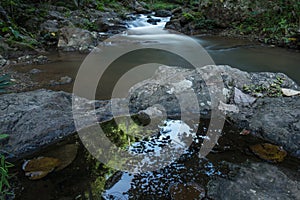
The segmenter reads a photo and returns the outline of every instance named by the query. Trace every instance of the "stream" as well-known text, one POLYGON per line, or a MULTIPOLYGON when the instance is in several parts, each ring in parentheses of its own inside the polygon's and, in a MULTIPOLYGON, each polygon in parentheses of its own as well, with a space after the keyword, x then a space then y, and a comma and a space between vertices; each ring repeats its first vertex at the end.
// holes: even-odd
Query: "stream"
MULTIPOLYGON (((55 199, 60 200, 83 199, 119 199, 123 200, 132 199, 207 199, 207 185, 209 181, 219 177, 230 179, 231 169, 228 168, 228 163, 240 164, 245 162, 258 163, 265 162, 257 157, 250 151, 249 146, 265 142, 250 135, 242 135, 238 133, 242 130, 235 129, 230 122, 226 122, 222 135, 218 143, 206 158, 199 158, 198 154, 202 141, 206 136, 209 120, 192 121, 184 122, 179 119, 168 119, 161 122, 159 126, 153 128, 149 137, 134 141, 127 141, 113 121, 105 122, 101 126, 109 132, 118 135, 114 139, 129 151, 139 154, 145 154, 149 152, 158 155, 164 145, 170 145, 175 152, 184 146, 180 141, 181 134, 189 134, 193 139, 192 143, 179 158, 174 159, 172 163, 156 171, 134 174, 114 170, 102 164, 91 156, 86 150, 76 134, 59 143, 48 147, 35 154, 16 162, 13 171, 16 175, 13 187, 16 195, 15 199, 26 200, 36 199, 45 200, 55 199), (42 156, 55 156, 62 153, 57 150, 67 145, 76 145, 79 149, 64 158, 72 163, 60 171, 52 171, 45 177, 38 180, 30 180, 26 177, 22 168, 23 161, 42 156), (186 130, 182 133, 178 128, 178 124, 184 125, 186 130)), ((193 38, 205 48, 216 64, 226 64, 247 71, 260 71, 283 72, 300 84, 300 58, 299 53, 279 48, 266 46, 246 40, 224 38, 213 36, 204 35, 193 38)), ((41 69, 40 73, 30 75, 33 80, 39 83, 39 88, 45 88, 53 90, 71 92, 73 84, 54 85, 48 84, 53 80, 58 80, 66 75, 74 80, 79 67, 86 56, 86 54, 53 52, 47 55, 51 62, 44 65, 37 65, 15 66, 15 70, 22 73, 27 73, 33 69, 41 69)), ((147 17, 143 15, 136 20, 130 23, 127 37, 139 37, 167 44, 162 36, 170 33, 162 29, 169 18, 161 18, 162 21, 155 25, 147 23, 147 17)), ((288 155, 284 161, 275 165, 280 169, 290 171, 296 174, 299 173, 300 161, 288 155)), ((111 95, 111 90, 104 87, 97 91, 96 99, 108 99, 111 95)), ((109 71, 103 79, 102 84, 110 86, 112 83, 111 76, 118 76, 118 71, 109 71)), ((128 68, 139 58, 130 58, 119 67, 128 68)), ((127 130, 143 134, 145 130, 139 128, 134 125, 127 126, 127 130)), ((129 80, 128 84, 124 83, 124 91, 119 93, 120 97, 127 95, 127 90, 132 84, 129 80)), ((149 77, 153 74, 156 68, 143 71, 149 77)), ((168 60, 168 57, 161 56, 162 59, 168 60)), ((125 123, 125 118, 119 119, 125 123)))

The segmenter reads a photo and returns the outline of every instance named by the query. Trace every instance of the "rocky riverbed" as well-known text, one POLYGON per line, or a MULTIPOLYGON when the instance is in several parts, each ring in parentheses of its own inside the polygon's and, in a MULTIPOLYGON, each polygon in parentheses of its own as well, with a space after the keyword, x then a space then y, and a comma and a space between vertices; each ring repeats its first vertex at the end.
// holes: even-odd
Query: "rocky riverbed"
MULTIPOLYGON (((299 86, 285 75, 280 73, 248 73, 226 66, 207 66, 196 70, 162 66, 153 77, 133 87, 127 99, 114 99, 114 105, 119 104, 122 109, 127 103, 132 114, 139 114, 142 120, 148 115, 153 118, 159 117, 166 111, 170 118, 177 118, 183 115, 200 116, 204 118, 209 118, 213 110, 217 109, 221 115, 243 134, 249 134, 264 141, 281 146, 288 152, 289 156, 299 157, 299 114, 300 102, 299 95, 288 97, 282 94, 281 88, 286 88, 298 90, 299 86), (224 87, 221 91, 225 98, 214 107, 213 98, 209 94, 217 92, 218 88, 214 91, 210 91, 207 85, 215 82, 208 82, 217 75, 222 76, 224 87), (194 109, 195 105, 189 104, 189 99, 184 99, 179 103, 186 103, 185 110, 180 110, 181 107, 176 99, 178 95, 188 95, 192 91, 197 95, 199 110, 194 109), (254 89, 263 85, 265 89, 254 89), (166 110, 162 110, 157 104, 163 106, 166 110), (199 75, 205 76, 206 83, 199 75)), ((1 151, 11 158, 19 158, 36 153, 50 144, 54 144, 76 133, 73 116, 74 112, 80 121, 81 128, 94 125, 95 121, 90 120, 88 116, 96 116, 98 122, 108 121, 114 117, 121 116, 126 112, 121 109, 113 116, 111 109, 111 101, 93 101, 77 97, 79 107, 72 110, 72 94, 47 90, 38 90, 29 92, 6 94, 0 96, 1 108, 0 122, 1 132, 9 133, 9 138, 1 142, 1 151)), ((231 178, 221 177, 210 180, 207 187, 207 196, 214 199, 230 199, 267 197, 271 198, 278 195, 288 199, 297 199, 299 190, 298 186, 299 179, 295 175, 292 179, 290 174, 297 173, 297 169, 287 171, 267 163, 252 163, 243 165, 228 165, 232 173, 231 178), (224 184, 229 191, 221 195, 224 184), (234 191, 233 188, 239 189, 244 187, 243 192, 234 191)), ((195 191, 193 193, 202 197, 206 196, 203 187, 188 181, 181 186, 195 191)), ((171 189, 167 188, 171 195, 181 195, 180 183, 175 183, 171 189)), ((155 179, 149 179, 144 187, 149 187, 155 179)), ((232 137, 241 137, 238 130, 232 137)), ((132 195, 137 195, 135 189, 131 187, 132 195)), ((137 177, 136 187, 141 187, 137 177)), ((226 134, 220 138, 227 138, 226 134)), ((111 195, 108 189, 106 194, 111 195)), ((147 180, 148 175, 144 174, 147 180)), ((153 192, 157 190, 153 187, 153 192)))
MULTIPOLYGON (((280 88, 287 88, 298 90, 299 86, 285 75, 280 73, 248 73, 226 66, 208 66, 199 70, 209 78, 211 78, 217 74, 221 76, 224 82, 224 87, 221 94, 225 96, 223 104, 218 102, 214 105, 205 81, 193 70, 170 67, 161 67, 157 72, 152 79, 146 80, 142 83, 142 87, 137 87, 126 100, 119 99, 118 102, 130 101, 129 106, 131 113, 138 113, 142 111, 156 115, 162 113, 158 107, 151 107, 156 104, 164 106, 169 116, 180 116, 181 114, 200 114, 204 117, 208 117, 213 109, 220 109, 227 114, 227 118, 240 128, 249 130, 254 135, 262 138, 268 141, 282 146, 293 155, 299 157, 299 99, 299 95, 291 97, 283 97, 280 88), (184 95, 190 89, 195 93, 198 98, 199 111, 194 109, 195 105, 189 104, 189 99, 183 99, 182 103, 186 104, 185 110, 181 110, 175 95, 171 91, 178 91, 184 95), (264 87, 261 91, 255 90, 250 92, 251 99, 247 99, 237 100, 238 90, 243 94, 248 92, 250 86, 264 87), (175 80, 174 85, 172 82, 164 84, 163 88, 159 85, 160 81, 164 82, 167 76, 167 80, 175 80), (222 108, 223 105, 230 105, 229 107, 222 108), (155 112, 149 112, 152 108, 155 112), (179 75, 182 80, 178 81, 179 75), (234 106, 232 111, 230 106, 234 106), (192 113, 196 111, 200 113, 192 113), (175 82, 180 83, 176 85, 175 82)), ((63 137, 72 134, 76 132, 72 117, 72 95, 64 92, 57 92, 46 90, 39 90, 29 92, 0 95, 1 107, 1 132, 9 133, 10 137, 2 145, 3 149, 10 154, 18 157, 25 152, 33 152, 50 142, 54 142, 63 137)), ((83 116, 86 112, 97 113, 100 122, 111 119, 112 115, 109 109, 109 101, 97 101, 81 100, 85 103, 81 111, 83 116), (96 110, 92 110, 94 102, 96 105, 96 110)), ((122 116, 122 110, 118 115, 122 116)), ((86 126, 91 125, 87 122, 86 126)))

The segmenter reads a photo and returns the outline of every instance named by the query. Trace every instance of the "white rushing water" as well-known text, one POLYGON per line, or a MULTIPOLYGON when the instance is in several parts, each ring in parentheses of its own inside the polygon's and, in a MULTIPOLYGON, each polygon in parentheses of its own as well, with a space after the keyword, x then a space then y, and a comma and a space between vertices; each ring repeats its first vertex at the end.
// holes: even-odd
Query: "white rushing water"
POLYGON ((147 22, 147 20, 151 19, 148 16, 150 15, 138 15, 136 19, 137 20, 132 21, 128 23, 129 29, 133 29, 147 27, 154 27, 158 28, 163 29, 168 21, 170 21, 170 17, 159 17, 151 16, 151 18, 156 20, 160 20, 160 22, 157 22, 157 26, 147 22))

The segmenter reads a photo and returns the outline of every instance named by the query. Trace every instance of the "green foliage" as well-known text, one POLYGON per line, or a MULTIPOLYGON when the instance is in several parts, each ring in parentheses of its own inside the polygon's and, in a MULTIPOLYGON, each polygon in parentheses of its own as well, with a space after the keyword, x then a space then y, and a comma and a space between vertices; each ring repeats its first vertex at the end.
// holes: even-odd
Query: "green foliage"
POLYGON ((198 21, 197 19, 196 25, 195 27, 199 29, 204 28, 208 29, 212 29, 216 27, 216 21, 212 19, 199 19, 198 21))
POLYGON ((191 21, 195 20, 195 16, 189 13, 184 13, 182 14, 184 18, 190 21, 191 21))
POLYGON ((260 4, 253 2, 253 7, 257 7, 260 6, 264 8, 263 12, 255 12, 249 13, 248 17, 236 26, 236 28, 240 33, 245 34, 259 33, 257 34, 264 38, 265 42, 274 41, 280 41, 284 43, 289 43, 289 37, 297 32, 299 20, 300 20, 300 1, 292 0, 275 0, 277 1, 258 2, 260 4))
POLYGON ((159 1, 157 0, 156 1, 152 0, 153 1, 147 1, 147 6, 146 6, 148 9, 156 11, 157 10, 171 10, 179 6, 176 3, 172 2, 168 2, 160 0, 159 1))
POLYGON ((0 134, 0 140, 10 137, 9 136, 8 134, 0 134))
MULTIPOLYGON (((10 186, 9 181, 9 171, 8 173, 9 168, 13 167, 13 165, 5 160, 5 156, 1 154, 0 155, 0 199, 6 199, 7 196, 11 194, 9 191, 10 186)), ((3 139, 7 138, 9 136, 6 134, 0 134, 0 141, 3 139)))
POLYGON ((254 96, 257 96, 257 94, 261 94, 265 96, 274 97, 278 97, 282 96, 281 84, 282 86, 284 79, 285 78, 277 77, 276 76, 276 80, 273 81, 269 86, 263 85, 244 85, 243 87, 243 91, 250 94, 254 96))

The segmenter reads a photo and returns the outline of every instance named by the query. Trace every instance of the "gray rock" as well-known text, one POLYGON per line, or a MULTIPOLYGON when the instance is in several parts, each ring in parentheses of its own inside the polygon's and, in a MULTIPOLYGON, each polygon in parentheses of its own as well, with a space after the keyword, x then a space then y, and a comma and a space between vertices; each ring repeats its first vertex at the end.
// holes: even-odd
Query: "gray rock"
POLYGON ((151 18, 147 20, 147 22, 153 25, 157 25, 158 24, 156 23, 161 21, 161 19, 157 19, 151 18))
POLYGON ((61 12, 53 10, 51 10, 48 12, 48 16, 46 16, 50 19, 57 20, 64 20, 65 18, 61 12))
POLYGON ((242 91, 235 87, 234 90, 234 102, 237 104, 248 105, 252 105, 256 100, 257 99, 249 95, 242 92, 242 91))
POLYGON ((155 16, 158 17, 168 17, 172 16, 172 12, 167 10, 159 10, 155 11, 155 16))
POLYGON ((35 64, 39 65, 46 64, 48 62, 48 58, 47 57, 42 55, 38 56, 26 55, 27 56, 22 56, 17 59, 17 62, 23 64, 35 64))
POLYGON ((240 112, 236 114, 232 113, 228 114, 228 117, 235 122, 235 124, 241 128, 247 128, 254 135, 275 144, 283 146, 284 149, 288 151, 293 155, 300 158, 300 154, 298 153, 300 149, 300 99, 299 95, 294 97, 285 97, 271 98, 267 97, 263 98, 259 98, 250 108, 239 106, 240 112))
POLYGON ((58 27, 59 27, 58 21, 56 20, 48 20, 44 22, 40 25, 40 28, 41 32, 52 33, 57 33, 59 29, 58 27))
MULTIPOLYGON (((0 95, 0 132, 3 133, 9 134, 9 140, 0 145, 1 152, 6 152, 11 157, 19 157, 27 153, 32 153, 38 149, 47 145, 53 142, 57 142, 63 138, 76 132, 76 129, 74 125, 72 109, 72 95, 64 92, 57 92, 46 90, 38 90, 36 91, 13 94, 0 95)), ((77 109, 78 113, 82 113, 82 126, 91 125, 91 122, 86 120, 89 111, 91 111, 95 102, 89 101, 84 99, 80 99, 83 108, 77 109)), ((108 101, 98 101, 96 112, 98 112, 100 121, 111 119, 111 115, 108 109, 108 101)))
POLYGON ((143 3, 139 3, 138 1, 134 1, 132 4, 133 9, 135 10, 137 14, 147 14, 151 13, 151 11, 145 8, 144 9, 143 3))
POLYGON ((39 56, 34 58, 32 61, 34 64, 42 65, 47 63, 49 61, 47 56, 41 55, 39 56))
POLYGON ((270 200, 278 199, 292 200, 299 199, 300 195, 300 181, 296 178, 293 180, 289 174, 285 174, 276 166, 265 163, 254 163, 250 164, 248 163, 241 167, 235 166, 236 167, 241 168, 236 171, 237 175, 235 175, 229 179, 222 178, 218 178, 209 182, 208 187, 208 196, 213 199, 218 200, 237 200, 244 199, 255 200, 259 199, 270 200))
MULTIPOLYGON (((241 89, 246 84, 263 84, 272 83, 278 75, 284 77, 282 84, 284 88, 299 89, 296 84, 286 76, 280 73, 248 73, 226 66, 208 66, 194 70, 163 66, 156 73, 153 77, 137 84, 130 89, 130 94, 127 99, 114 99, 110 101, 90 101, 79 98, 79 107, 76 111, 81 121, 80 127, 84 127, 95 123, 87 117, 90 113, 96 115, 98 121, 104 121, 112 118, 110 103, 115 103, 115 115, 120 116, 127 114, 126 110, 129 106, 130 113, 141 113, 153 115, 160 115, 164 112, 170 116, 195 115, 199 118, 199 111, 202 117, 209 117, 212 110, 218 110, 220 103, 216 97, 223 98, 222 102, 237 106, 239 113, 227 112, 229 119, 240 127, 250 129, 251 133, 273 143, 283 146, 285 150, 300 158, 300 96, 290 97, 261 97, 252 105, 234 104, 234 87, 241 89), (220 88, 220 83, 216 82, 218 74, 221 78, 225 88, 220 88), (96 110, 91 109, 96 103, 96 110), (195 96, 197 101, 192 101, 195 96), (224 90, 227 97, 224 97, 224 90), (210 93, 214 95, 212 99, 210 93), (221 92, 221 97, 217 96, 221 92)), ((56 92, 44 90, 39 90, 31 92, 0 95, 0 132, 10 134, 9 141, 0 148, 18 157, 27 152, 32 152, 39 148, 66 136, 72 134, 76 131, 74 126, 71 101, 72 95, 64 92, 56 92)), ((69 83, 71 78, 65 77, 57 82, 69 83)))
POLYGON ((63 76, 65 77, 61 77, 59 81, 51 80, 50 83, 51 86, 62 85, 68 84, 72 82, 74 80, 72 78, 68 76, 63 76))
POLYGON ((26 64, 32 64, 33 56, 29 55, 25 55, 27 56, 22 56, 17 58, 17 62, 19 63, 26 64))
MULTIPOLYGON (((277 80, 278 75, 285 78, 281 85, 282 87, 295 89, 299 88, 296 83, 281 73, 248 73, 226 66, 206 66, 198 71, 199 75, 195 70, 182 69, 171 67, 161 67, 154 77, 138 84, 131 89, 130 104, 129 106, 132 112, 138 112, 142 110, 146 110, 150 107, 154 107, 158 109, 155 105, 161 105, 169 116, 171 115, 194 114, 199 115, 199 111, 202 117, 209 117, 212 110, 220 108, 220 102, 213 102, 210 96, 209 88, 199 74, 204 75, 213 80, 216 74, 221 76, 226 90, 227 98, 223 97, 222 103, 234 103, 234 89, 238 88, 242 89, 244 85, 269 85, 277 80), (191 100, 189 91, 197 96, 198 102, 194 103, 191 100), (184 96, 179 102, 178 98, 180 94, 184 96)), ((260 137, 272 143, 279 145, 296 157, 300 158, 300 100, 300 96, 290 97, 268 97, 264 96, 251 105, 252 99, 250 104, 243 102, 238 102, 230 106, 237 106, 238 113, 232 112, 226 112, 229 119, 242 129, 249 129, 253 135, 260 137)), ((210 91, 215 95, 219 88, 214 91, 210 91)), ((163 108, 155 113, 164 112, 163 108)))
POLYGON ((91 49, 97 45, 97 42, 92 33, 87 30, 80 29, 80 28, 65 27, 61 29, 60 30, 60 34, 58 43, 58 47, 60 50, 67 51, 75 51, 79 50, 79 48, 88 50, 91 49))
POLYGON ((42 72, 42 70, 34 68, 35 69, 30 70, 29 73, 33 74, 37 74, 42 72))

